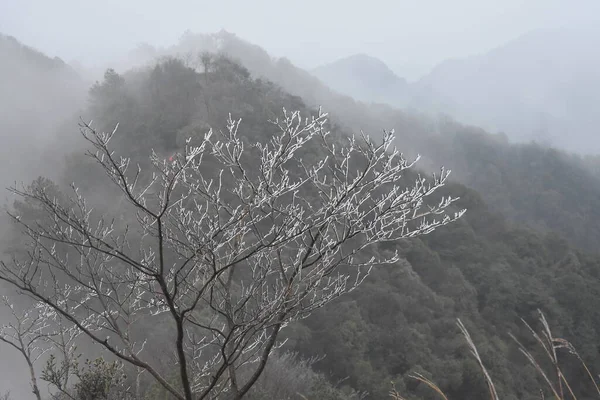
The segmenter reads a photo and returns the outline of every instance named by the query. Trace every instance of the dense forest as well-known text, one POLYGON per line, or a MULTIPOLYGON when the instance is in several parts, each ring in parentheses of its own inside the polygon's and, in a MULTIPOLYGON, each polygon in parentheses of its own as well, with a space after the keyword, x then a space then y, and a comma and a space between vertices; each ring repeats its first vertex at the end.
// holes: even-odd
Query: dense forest
POLYGON ((490 134, 476 127, 462 125, 446 115, 430 116, 410 110, 395 109, 383 104, 363 103, 333 91, 307 72, 295 66, 285 59, 273 59, 260 47, 249 43, 230 33, 223 31, 215 34, 185 34, 177 46, 160 51, 150 48, 141 55, 135 53, 137 62, 150 60, 169 55, 180 57, 195 65, 201 64, 194 55, 206 51, 224 54, 243 65, 256 78, 263 78, 275 83, 289 93, 298 96, 310 107, 323 106, 331 115, 331 120, 348 132, 364 131, 376 136, 384 129, 395 129, 403 152, 412 156, 422 154, 421 167, 432 173, 442 164, 453 170, 453 179, 476 190, 492 208, 511 220, 535 229, 550 230, 557 232, 575 246, 594 252, 599 237, 597 231, 600 221, 593 211, 600 205, 597 168, 593 158, 573 155, 535 143, 512 145, 504 134, 490 134))
MULTIPOLYGON (((150 151, 165 159, 184 151, 187 139, 198 140, 210 129, 223 131, 229 114, 242 120, 240 133, 247 142, 269 139, 274 127, 267 122, 280 116, 282 108, 313 116, 319 103, 331 114, 331 130, 339 140, 360 129, 379 138, 382 128, 396 128, 399 148, 412 156, 420 150, 427 153, 418 167, 430 172, 440 163, 452 169, 453 182, 444 186, 442 194, 460 198, 455 208, 468 210, 462 218, 423 237, 379 245, 379 252, 398 251, 403 259, 394 265, 376 267, 360 287, 284 330, 287 341, 248 398, 299 398, 297 392, 309 399, 387 399, 392 386, 408 398, 435 398, 436 394, 408 376, 416 371, 435 381, 451 399, 472 399, 489 397, 485 380, 455 324, 458 317, 468 327, 502 399, 537 399, 545 385, 535 368, 529 365, 508 333, 514 334, 524 345, 536 347, 521 318, 537 327, 538 309, 544 313, 555 335, 569 339, 592 371, 600 371, 599 337, 600 317, 600 259, 596 249, 600 234, 600 181, 592 161, 534 144, 510 144, 503 135, 492 135, 445 118, 433 119, 380 105, 365 105, 331 92, 317 80, 283 60, 273 62, 261 49, 248 46, 237 38, 225 35, 218 48, 209 47, 211 37, 185 37, 178 49, 195 57, 167 57, 122 73, 110 70, 90 89, 82 120, 93 120, 97 131, 112 131, 119 124, 112 146, 147 168, 150 151)), ((77 151, 66 155, 64 172, 52 182, 41 178, 30 184, 50 186, 58 194, 74 181, 101 211, 113 215, 128 212, 94 162, 77 151)), ((594 389, 577 359, 565 357, 563 369, 579 398, 590 398, 594 389)), ((34 205, 17 202, 12 207, 34 222, 41 212, 34 205)), ((13 230, 5 254, 14 255, 23 250, 18 229, 13 230)), ((168 398, 167 394, 148 381, 144 399, 168 398)), ((160 324, 155 323, 152 342, 157 354, 163 354, 160 324)), ((77 130, 73 127, 59 131, 63 140, 79 140, 77 130)))

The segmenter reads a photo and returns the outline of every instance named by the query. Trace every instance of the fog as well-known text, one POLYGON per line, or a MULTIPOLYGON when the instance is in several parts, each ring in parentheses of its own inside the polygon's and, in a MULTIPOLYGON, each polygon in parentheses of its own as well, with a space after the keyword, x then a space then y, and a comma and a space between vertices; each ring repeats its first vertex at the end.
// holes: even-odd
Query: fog
MULTIPOLYGON (((17 181, 27 183, 41 174, 56 180, 62 176, 65 156, 81 149, 82 142, 77 132, 77 121, 87 107, 87 90, 111 66, 124 73, 128 68, 144 65, 165 55, 187 55, 201 51, 225 52, 240 60, 256 76, 265 76, 312 105, 324 104, 348 126, 363 124, 369 128, 378 124, 375 111, 369 121, 353 111, 364 105, 349 101, 344 94, 366 103, 383 103, 435 117, 441 113, 495 133, 504 132, 512 141, 537 141, 569 151, 590 154, 600 154, 600 113, 596 112, 600 99, 600 29, 594 26, 600 13, 600 2, 593 0, 573 2, 554 0, 458 1, 370 1, 351 6, 345 1, 283 3, 276 1, 237 2, 231 1, 125 1, 85 2, 74 0, 3 0, 0 4, 0 153, 3 162, 0 171, 0 187, 5 188, 17 181), (218 35, 204 35, 224 30, 259 47, 236 47, 239 43, 232 39, 224 46, 218 35), (378 74, 362 81, 361 74, 378 74)), ((14 351, 0 345, 0 394, 9 389, 15 399, 30 398, 24 364, 14 351)), ((0 247, 4 245, 8 225, 2 216, 0 247)), ((5 190, 0 195, 1 203, 10 205, 14 198, 5 190)), ((0 324, 8 317, 0 311, 0 324)))
POLYGON ((94 66, 143 42, 159 46, 172 45, 186 29, 198 32, 213 32, 225 29, 261 46, 274 56, 285 56, 300 67, 311 68, 356 53, 365 53, 381 59, 401 76, 413 81, 430 71, 435 65, 448 58, 464 57, 485 52, 534 29, 595 23, 600 9, 600 4, 593 0, 578 1, 576 6, 565 0, 518 0, 494 1, 460 0, 449 2, 434 0, 415 2, 406 0, 396 1, 377 0, 348 6, 346 2, 338 0, 323 2, 311 0, 283 5, 275 0, 262 0, 250 2, 174 0, 166 7, 162 1, 128 1, 82 2, 74 0, 59 0, 51 2, 40 0, 5 0, 0 3, 0 30, 53 56, 58 56, 67 61, 78 60, 88 66, 94 66))
MULTIPOLYGON (((14 199, 5 188, 29 183, 35 178, 41 175, 56 179, 61 174, 63 157, 81 143, 74 135, 77 131, 76 110, 84 104, 86 84, 75 72, 60 60, 52 59, 23 46, 13 38, 0 35, 0 92, 2 96, 0 100, 0 156, 3 161, 0 171, 0 179, 2 211, 0 229, 0 246, 4 252, 6 237, 10 225, 4 212, 6 204, 11 204, 14 199)), ((0 393, 10 389, 16 398, 27 398, 27 385, 23 379, 26 366, 23 360, 15 354, 13 349, 0 345, 0 393), (6 361, 15 359, 14 363, 6 361)), ((3 307, 0 311, 0 320, 7 321, 6 311, 3 307)), ((4 290, 4 286, 0 286, 0 290, 4 290)))
POLYGON ((463 0, 453 2, 427 1, 417 3, 406 1, 379 1, 348 8, 338 1, 320 2, 309 1, 282 7, 276 2, 264 0, 252 3, 175 1, 168 8, 156 1, 142 1, 92 3, 64 0, 56 2, 7 0, 0 4, 0 30, 53 57, 58 56, 95 80, 108 67, 126 68, 131 62, 131 50, 143 44, 159 49, 168 49, 178 42, 185 31, 204 33, 225 30, 263 48, 273 57, 285 57, 299 67, 310 70, 356 54, 365 54, 383 64, 397 79, 380 68, 372 68, 369 79, 360 78, 368 74, 362 67, 348 66, 352 71, 341 71, 339 66, 316 75, 334 89, 363 101, 376 101, 436 114, 441 112, 469 124, 477 125, 494 132, 504 132, 513 140, 535 140, 578 152, 595 153, 600 149, 594 130, 598 120, 592 102, 579 95, 586 89, 592 98, 600 86, 598 75, 600 60, 595 56, 600 30, 596 25, 600 4, 592 0, 578 2, 576 8, 568 1, 512 0, 503 2, 463 0))

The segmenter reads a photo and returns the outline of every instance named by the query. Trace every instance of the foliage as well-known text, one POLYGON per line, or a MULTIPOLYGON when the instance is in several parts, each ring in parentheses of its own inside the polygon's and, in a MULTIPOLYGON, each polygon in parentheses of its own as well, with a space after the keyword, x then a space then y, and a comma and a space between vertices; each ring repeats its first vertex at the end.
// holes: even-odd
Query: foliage
MULTIPOLYGON (((461 221, 429 236, 402 244, 400 250, 406 261, 395 269, 374 271, 364 285, 345 298, 338 300, 334 307, 317 312, 303 323, 309 329, 293 344, 301 353, 310 355, 323 354, 329 355, 314 366, 331 374, 333 379, 349 378, 345 382, 358 390, 367 391, 375 398, 382 398, 389 390, 389 381, 395 381, 400 392, 420 397, 426 395, 406 375, 416 370, 428 377, 441 377, 436 382, 450 397, 465 398, 486 396, 486 389, 472 360, 464 356, 454 323, 455 318, 461 318, 479 345, 482 357, 491 361, 489 368, 501 398, 537 398, 536 372, 528 367, 516 353, 507 332, 523 332, 520 317, 529 318, 540 309, 544 310, 549 321, 561 335, 569 335, 593 370, 600 368, 600 361, 595 345, 600 324, 599 303, 598 258, 574 250, 564 241, 551 234, 546 235, 512 227, 496 214, 490 212, 479 196, 463 187, 450 185, 445 189, 461 197, 459 206, 468 208, 469 212, 461 221)), ((567 362, 564 368, 574 382, 586 379, 578 365, 567 362)))
POLYGON ((255 385, 248 394, 247 399, 252 400, 270 399, 293 400, 298 400, 302 398, 326 400, 358 400, 362 397, 357 392, 344 393, 330 383, 326 377, 313 371, 312 366, 316 359, 303 359, 296 353, 280 352, 269 359, 267 367, 255 385))
POLYGON ((107 363, 103 358, 98 358, 94 360, 86 360, 84 368, 76 368, 75 373, 78 379, 73 388, 75 398, 79 400, 107 400, 113 399, 125 400, 127 393, 123 391, 121 387, 125 379, 125 375, 120 371, 121 367, 119 363, 115 362, 107 363))
POLYGON ((52 397, 56 399, 87 400, 124 400, 133 397, 125 385, 126 377, 122 370, 122 364, 116 361, 108 362, 100 357, 93 360, 86 359, 82 367, 79 362, 79 356, 70 360, 64 360, 58 365, 55 356, 51 354, 42 372, 41 379, 47 382, 58 391, 52 397), (74 385, 69 383, 69 377, 75 381, 74 385))

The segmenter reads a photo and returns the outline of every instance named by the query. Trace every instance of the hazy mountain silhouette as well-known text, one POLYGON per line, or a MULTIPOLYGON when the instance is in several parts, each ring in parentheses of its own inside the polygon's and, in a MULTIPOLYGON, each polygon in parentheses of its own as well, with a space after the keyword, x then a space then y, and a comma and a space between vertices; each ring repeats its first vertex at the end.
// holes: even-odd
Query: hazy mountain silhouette
POLYGON ((413 86, 414 104, 423 109, 442 111, 462 121, 481 126, 489 130, 504 131, 511 139, 547 141, 555 146, 568 150, 589 153, 600 152, 600 142, 596 134, 600 125, 600 114, 597 110, 600 99, 600 56, 596 50, 600 44, 600 31, 591 29, 563 29, 548 31, 533 31, 487 53, 463 59, 444 61, 413 86))
POLYGON ((405 106, 409 97, 409 87, 406 80, 397 76, 385 63, 378 59, 365 54, 356 54, 316 68, 310 72, 333 89, 361 101, 385 103, 397 106, 405 106))
POLYGON ((87 86, 75 70, 59 58, 51 58, 36 50, 21 43, 13 37, 0 34, 0 93, 4 94, 0 101, 0 138, 3 144, 0 148, 0 156, 3 160, 5 171, 10 171, 10 176, 5 179, 4 174, 0 174, 0 185, 4 188, 16 180, 31 179, 41 155, 49 153, 50 148, 55 149, 69 146, 65 143, 57 143, 55 132, 66 118, 72 117, 76 110, 84 104, 87 86))
POLYGON ((464 123, 479 126, 493 132, 504 131, 511 140, 535 141, 567 150, 585 153, 600 153, 600 143, 595 134, 600 124, 600 114, 596 111, 600 100, 600 57, 596 50, 600 45, 600 31, 596 29, 565 29, 533 31, 486 53, 461 59, 445 60, 417 82, 410 84, 393 73, 381 60, 365 55, 354 55, 317 68, 311 72, 332 89, 364 102, 382 102, 394 106, 408 107, 432 114, 444 113, 464 123))

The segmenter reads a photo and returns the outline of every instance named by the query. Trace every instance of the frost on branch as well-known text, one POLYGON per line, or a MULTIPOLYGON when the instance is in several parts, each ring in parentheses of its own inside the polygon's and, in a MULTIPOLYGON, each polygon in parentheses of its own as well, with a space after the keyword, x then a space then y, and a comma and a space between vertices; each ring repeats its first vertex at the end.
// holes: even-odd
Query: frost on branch
POLYGON ((240 122, 229 118, 225 132, 207 132, 197 144, 188 139, 184 152, 166 161, 154 152, 150 158, 152 172, 132 165, 129 158, 117 156, 109 146, 116 131, 101 134, 85 123, 81 132, 95 149, 88 154, 99 164, 135 212, 135 220, 126 226, 93 210, 75 187, 68 201, 60 201, 40 187, 14 192, 41 205, 49 219, 49 224, 28 224, 14 215, 32 241, 28 259, 1 266, 0 277, 51 308, 114 355, 151 375, 178 399, 209 399, 227 391, 232 398, 241 398, 259 377, 283 327, 360 285, 374 265, 393 264, 399 260, 399 255, 381 256, 372 246, 428 233, 459 218, 465 210, 448 213, 455 198, 443 198, 433 202, 430 196, 445 183, 450 172, 443 169, 429 180, 418 176, 411 181, 404 175, 417 161, 407 161, 394 146, 394 131, 386 131, 380 144, 367 136, 340 138, 326 130, 326 113, 303 119, 298 112, 284 112, 282 118, 271 122, 274 132, 265 143, 251 143, 240 134, 240 122), (154 365, 143 349, 147 337, 140 333, 140 324, 152 317, 169 326, 175 334, 170 348, 177 359, 180 383, 174 384, 166 379, 160 365, 154 365))
MULTIPOLYGON (((0 328, 0 344, 6 344, 20 353, 28 366, 32 391, 36 399, 41 400, 41 395, 38 384, 38 379, 35 369, 35 364, 48 352, 52 350, 58 350, 62 358, 62 364, 70 364, 71 360, 75 355, 75 340, 78 335, 78 330, 73 327, 66 327, 52 308, 44 303, 39 302, 21 312, 5 295, 0 302, 0 306, 9 310, 11 314, 0 328)), ((61 376, 58 382, 63 382, 66 386, 68 379, 68 369, 66 376, 61 376)))

